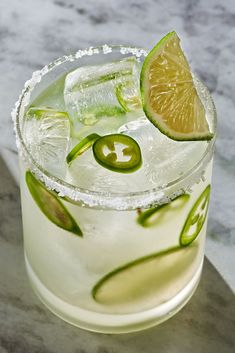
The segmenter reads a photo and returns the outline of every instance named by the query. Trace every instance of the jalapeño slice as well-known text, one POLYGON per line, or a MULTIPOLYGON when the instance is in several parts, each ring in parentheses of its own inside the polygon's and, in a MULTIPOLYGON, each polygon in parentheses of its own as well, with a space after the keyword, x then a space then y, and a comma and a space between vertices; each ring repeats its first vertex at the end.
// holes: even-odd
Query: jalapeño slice
POLYGON ((187 193, 182 195, 178 196, 173 200, 169 203, 153 207, 143 211, 140 211, 137 218, 137 223, 143 227, 150 227, 154 226, 164 219, 165 214, 169 212, 176 211, 182 208, 187 201, 188 201, 190 197, 187 193))
POLYGON ((112 306, 113 309, 131 308, 135 308, 146 304, 155 305, 159 299, 163 302, 172 295, 171 291, 178 293, 177 285, 175 286, 171 285, 171 290, 169 290, 169 283, 174 283, 174 278, 182 278, 185 282, 187 271, 191 266, 199 251, 199 247, 194 245, 184 248, 177 246, 173 247, 154 253, 138 258, 128 263, 121 265, 107 273, 96 282, 92 289, 92 296, 95 301, 103 305, 112 306))
POLYGON ((134 83, 132 79, 123 83, 120 83, 116 86, 115 91, 116 96, 119 103, 126 113, 127 112, 137 110, 141 108, 141 101, 134 83))
POLYGON ((74 146, 74 147, 69 153, 66 158, 66 160, 68 164, 72 162, 75 158, 83 153, 91 147, 96 140, 101 136, 97 135, 99 134, 93 133, 84 138, 84 139, 74 146))
POLYGON ((209 205, 210 190, 210 186, 209 184, 201 194, 193 206, 189 213, 182 230, 180 236, 180 245, 183 246, 187 246, 193 242, 196 239, 200 232, 203 226, 206 219, 207 214, 209 205))
POLYGON ((128 136, 121 134, 111 134, 98 138, 93 145, 93 151, 94 157, 99 164, 105 168, 116 172, 125 173, 130 173, 135 171, 141 166, 142 162, 141 150, 137 142, 132 138, 128 136), (116 152, 119 150, 121 145, 121 150, 120 154, 125 158, 121 160, 116 152))
POLYGON ((25 176, 27 185, 30 192, 34 200, 40 209, 49 220, 59 227, 70 232, 75 234, 79 236, 83 236, 82 232, 80 228, 61 201, 57 198, 53 192, 46 189, 42 182, 38 181, 33 174, 29 171, 27 171, 25 176))

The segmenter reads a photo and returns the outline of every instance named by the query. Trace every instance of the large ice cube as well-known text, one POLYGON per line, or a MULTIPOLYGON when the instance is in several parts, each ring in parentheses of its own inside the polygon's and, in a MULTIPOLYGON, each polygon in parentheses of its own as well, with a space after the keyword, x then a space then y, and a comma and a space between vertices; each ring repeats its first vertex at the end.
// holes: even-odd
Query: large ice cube
POLYGON ((67 112, 60 112, 52 109, 41 107, 33 107, 28 110, 24 123, 23 133, 26 144, 34 159, 45 169, 57 176, 63 177, 66 169, 66 156, 70 146, 70 124, 67 112))
POLYGON ((123 60, 96 66, 87 66, 79 68, 68 74, 65 80, 64 97, 66 108, 70 116, 73 126, 76 132, 80 122, 86 125, 93 125, 102 117, 119 116, 125 114, 126 112, 140 109, 141 105, 139 89, 139 83, 140 69, 139 64, 134 57, 130 57, 123 60))

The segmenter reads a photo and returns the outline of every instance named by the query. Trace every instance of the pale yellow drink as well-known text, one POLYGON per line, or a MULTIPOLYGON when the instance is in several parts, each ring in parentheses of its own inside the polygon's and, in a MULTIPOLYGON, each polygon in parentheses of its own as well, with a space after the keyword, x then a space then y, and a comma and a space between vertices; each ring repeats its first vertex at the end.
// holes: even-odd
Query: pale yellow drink
MULTIPOLYGON (((55 188, 54 197, 59 199, 82 232, 82 237, 58 226, 47 218, 33 198, 25 179, 26 173, 33 171, 33 178, 42 179, 43 171, 32 162, 25 151, 20 161, 21 175, 21 191, 26 264, 30 279, 35 290, 45 304, 56 314, 72 324, 94 331, 115 333, 135 331, 162 322, 179 310, 189 299, 195 290, 199 281, 203 263, 212 163, 212 144, 205 141, 189 142, 176 142, 163 135, 147 119, 141 111, 128 113, 116 124, 117 117, 106 118, 91 126, 81 126, 80 135, 72 138, 70 147, 83 138, 93 132, 101 134, 122 133, 136 139, 141 149, 144 164, 139 170, 131 174, 114 173, 97 164, 90 149, 79 157, 69 166, 63 166, 63 174, 50 177, 54 173, 49 170, 44 179, 44 188, 55 188), (193 224, 185 229, 187 220, 193 224), (191 241, 186 239, 195 233, 191 241), (197 223, 202 219, 202 227, 197 223)), ((42 94, 35 94, 33 105, 65 111, 63 96, 64 75, 61 79, 48 88, 44 85, 42 94)), ((198 89, 207 110, 208 118, 213 121, 213 105, 205 88, 197 81, 198 89)), ((122 55, 117 48, 113 50, 118 60, 122 55)), ((19 119, 23 119, 23 105, 21 110, 19 119)), ((104 60, 109 61, 108 56, 104 60)))

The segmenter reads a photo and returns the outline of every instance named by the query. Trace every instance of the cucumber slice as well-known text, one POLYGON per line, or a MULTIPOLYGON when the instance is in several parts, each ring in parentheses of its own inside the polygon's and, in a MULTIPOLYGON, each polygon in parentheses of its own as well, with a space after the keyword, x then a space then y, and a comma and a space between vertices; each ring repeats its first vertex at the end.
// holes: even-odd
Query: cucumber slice
POLYGON ((180 237, 180 245, 183 246, 187 246, 193 242, 196 239, 200 232, 203 226, 206 219, 207 214, 209 205, 210 191, 211 188, 209 184, 199 197, 190 211, 183 227, 180 237))
POLYGON ((140 306, 145 308, 155 306, 156 303, 163 302, 176 293, 187 283, 191 275, 192 267, 196 263, 199 250, 199 246, 192 246, 185 248, 176 246, 157 253, 142 257, 115 269, 107 274, 96 283, 92 290, 93 299, 100 304, 112 306, 117 313, 119 309, 124 312, 127 311, 138 310, 140 306))
POLYGON ((49 220, 59 227, 70 232, 75 234, 79 236, 84 236, 80 228, 61 201, 57 198, 53 192, 46 189, 42 182, 38 181, 30 171, 27 171, 25 176, 27 185, 30 192, 34 200, 40 209, 49 220))
POLYGON ((159 223, 159 222, 164 216, 167 212, 173 212, 182 208, 187 201, 188 201, 190 197, 188 194, 184 194, 175 198, 172 202, 151 208, 144 211, 140 211, 140 212, 137 218, 137 221, 141 226, 146 227, 150 227, 154 226, 159 223))

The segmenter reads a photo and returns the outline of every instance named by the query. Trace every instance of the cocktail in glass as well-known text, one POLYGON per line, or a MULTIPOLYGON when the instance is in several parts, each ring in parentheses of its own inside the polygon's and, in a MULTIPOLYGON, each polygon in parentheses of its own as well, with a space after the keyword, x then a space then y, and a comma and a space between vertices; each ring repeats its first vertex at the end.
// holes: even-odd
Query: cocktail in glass
MULTIPOLYGON (((34 74, 31 80, 27 82, 13 114, 20 157, 22 211, 23 219, 25 259, 29 278, 36 293, 47 307, 58 316, 74 325, 93 331, 108 333, 121 333, 141 330, 166 320, 182 308, 196 290, 202 270, 211 178, 214 138, 209 141, 190 141, 180 142, 170 139, 160 132, 146 117, 142 109, 138 89, 138 74, 146 54, 144 49, 125 47, 104 47, 92 48, 59 59, 34 74), (107 168, 107 162, 121 158, 121 163, 128 163, 133 155, 132 138, 140 148, 139 160, 134 162, 134 169, 123 173, 107 168), (77 68, 85 68, 85 85, 77 84, 74 89, 72 84, 77 68), (102 140, 103 156, 98 157, 100 138, 109 135, 122 135, 125 139, 102 140), (116 66, 95 78, 97 67, 112 64, 116 66), (99 90, 97 109, 91 98, 99 90), (80 142, 77 155, 67 155, 80 142), (106 166, 99 162, 104 158, 106 166)), ((213 102, 205 86, 194 76, 196 88, 205 108, 209 126, 215 131, 216 120, 213 102)))

